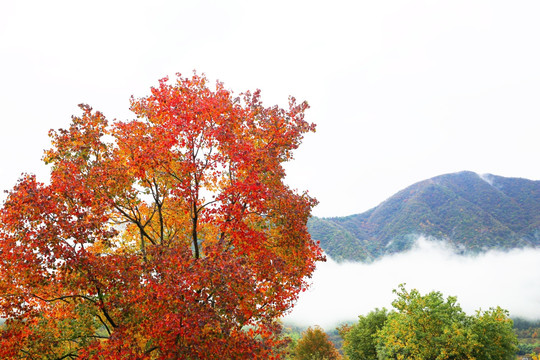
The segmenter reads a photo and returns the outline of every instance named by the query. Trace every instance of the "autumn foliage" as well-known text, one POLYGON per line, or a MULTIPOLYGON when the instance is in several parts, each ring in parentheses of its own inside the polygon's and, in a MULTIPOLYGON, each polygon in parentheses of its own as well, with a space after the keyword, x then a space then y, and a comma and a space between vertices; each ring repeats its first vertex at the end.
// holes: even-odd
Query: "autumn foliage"
POLYGON ((341 357, 338 351, 330 340, 328 336, 321 327, 316 326, 314 327, 310 327, 302 333, 302 337, 298 341, 294 349, 294 354, 293 359, 298 360, 340 360, 341 357))
POLYGON ((0 214, 0 317, 7 320, 0 334, 0 359, 234 359, 275 358, 280 343, 276 319, 291 307, 322 254, 307 232, 306 222, 316 201, 305 193, 300 194, 285 186, 283 163, 288 161, 306 133, 314 130, 314 125, 303 120, 307 104, 290 99, 288 109, 262 106, 259 91, 235 97, 219 83, 211 90, 204 75, 188 78, 179 77, 173 85, 166 79, 161 80, 148 97, 131 100, 131 110, 136 114, 136 120, 108 122, 103 114, 81 104, 82 116, 73 118, 70 128, 51 132, 52 146, 43 159, 51 166, 50 184, 40 183, 34 176, 25 175, 8 195, 0 214))

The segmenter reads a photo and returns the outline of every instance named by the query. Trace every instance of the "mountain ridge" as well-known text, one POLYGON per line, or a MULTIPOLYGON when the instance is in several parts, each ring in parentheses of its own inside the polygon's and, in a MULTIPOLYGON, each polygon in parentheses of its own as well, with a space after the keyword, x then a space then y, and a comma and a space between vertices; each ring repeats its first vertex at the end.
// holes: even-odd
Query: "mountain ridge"
POLYGON ((314 240, 318 240, 327 254, 337 261, 372 261, 385 255, 409 250, 419 235, 446 241, 458 251, 465 253, 476 253, 492 249, 508 249, 540 245, 540 181, 517 178, 511 178, 490 174, 480 175, 470 171, 461 172, 441 175, 415 183, 390 197, 377 206, 365 212, 342 217, 318 218, 313 216, 308 223, 309 230, 314 240))

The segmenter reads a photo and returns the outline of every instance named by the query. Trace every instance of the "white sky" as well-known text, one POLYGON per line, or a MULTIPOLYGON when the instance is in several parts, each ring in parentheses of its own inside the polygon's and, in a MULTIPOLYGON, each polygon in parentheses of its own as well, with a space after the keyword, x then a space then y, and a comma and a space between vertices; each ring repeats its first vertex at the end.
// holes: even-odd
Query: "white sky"
POLYGON ((0 189, 10 189, 22 172, 48 173, 39 160, 48 144, 48 129, 69 126, 70 116, 79 113, 77 104, 84 102, 105 113, 108 118, 132 118, 128 108, 129 96, 144 97, 159 78, 179 72, 189 77, 194 69, 220 81, 236 92, 261 88, 266 105, 285 104, 289 94, 312 104, 307 119, 318 124, 318 133, 309 135, 288 168, 288 183, 299 190, 307 190, 321 202, 313 214, 320 216, 339 216, 366 211, 409 184, 440 174, 464 170, 540 180, 539 102, 540 88, 540 3, 536 1, 418 1, 233 1, 26 1, 4 0, 0 4, 0 189))
MULTIPOLYGON (((288 181, 294 188, 306 189, 321 202, 313 213, 318 216, 339 216, 363 212, 412 183, 441 174, 464 170, 540 180, 540 100, 540 1, 459 0, 443 1, 398 0, 362 1, 229 1, 1 0, 0 13, 0 189, 11 189, 22 172, 33 172, 44 180, 48 171, 40 160, 49 143, 48 129, 69 126, 71 114, 80 114, 76 104, 86 102, 110 118, 130 119, 129 96, 146 96, 159 78, 179 72, 190 77, 192 70, 206 73, 210 79, 219 79, 236 92, 261 88, 266 105, 286 104, 288 94, 312 104, 306 119, 318 124, 318 132, 308 135, 288 169, 288 181)), ((354 269, 329 262, 321 265, 314 279, 314 294, 340 293, 341 297, 312 296, 301 300, 293 317, 323 311, 333 318, 350 318, 379 306, 389 306, 393 288, 403 281, 424 291, 437 290, 456 296, 471 309, 489 306, 492 301, 517 313, 533 305, 538 316, 539 295, 527 291, 539 289, 538 251, 524 259, 515 254, 503 259, 494 255, 469 266, 465 260, 443 261, 444 253, 428 249, 428 253, 413 252, 411 257, 391 258, 391 266, 373 265, 354 269), (339 302, 357 297, 368 302, 353 309, 339 302), (526 303, 511 303, 507 295, 520 294, 526 303), (343 314, 329 313, 331 307, 343 309, 343 314), (510 270, 510 280, 496 269, 510 270), (441 260, 436 264, 421 262, 432 258, 441 260), (461 280, 453 283, 451 274, 459 274, 461 280), (487 286, 477 286, 485 275, 487 286), (481 269, 500 275, 499 280, 481 269), (512 268, 522 274, 517 281, 512 268), (354 281, 362 291, 355 293, 354 281)))

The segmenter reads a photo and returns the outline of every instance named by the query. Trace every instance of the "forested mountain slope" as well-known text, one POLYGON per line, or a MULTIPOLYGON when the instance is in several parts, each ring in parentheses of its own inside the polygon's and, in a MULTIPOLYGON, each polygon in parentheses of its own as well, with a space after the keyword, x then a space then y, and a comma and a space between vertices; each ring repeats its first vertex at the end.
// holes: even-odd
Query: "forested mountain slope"
POLYGON ((421 235, 447 241, 459 251, 466 253, 475 253, 491 249, 504 249, 540 245, 540 182, 518 178, 507 178, 490 174, 481 176, 472 172, 464 172, 442 175, 416 183, 399 192, 376 207, 366 212, 345 217, 325 218, 312 218, 308 225, 312 237, 321 242, 321 247, 335 260, 369 261, 385 255, 409 249, 417 238, 421 235))

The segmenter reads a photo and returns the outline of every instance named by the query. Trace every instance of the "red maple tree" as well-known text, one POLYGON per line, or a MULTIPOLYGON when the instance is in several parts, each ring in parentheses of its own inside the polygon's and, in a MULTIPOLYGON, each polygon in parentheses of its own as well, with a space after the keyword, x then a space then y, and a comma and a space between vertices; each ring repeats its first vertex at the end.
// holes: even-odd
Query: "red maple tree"
POLYGON ((322 254, 307 232, 306 222, 316 201, 305 193, 299 194, 285 185, 283 163, 289 160, 306 132, 314 131, 314 125, 303 120, 307 104, 290 99, 288 109, 262 106, 259 91, 234 97, 220 82, 211 90, 204 76, 194 75, 190 78, 179 77, 173 85, 163 78, 150 96, 130 101, 136 120, 109 124, 103 114, 81 104, 82 116, 73 118, 70 128, 51 132, 52 146, 43 159, 51 166, 50 184, 39 183, 32 175, 25 175, 8 195, 0 214, 0 317, 6 319, 0 333, 0 357, 7 359, 245 359, 277 357, 279 344, 277 318, 290 309, 322 254))

